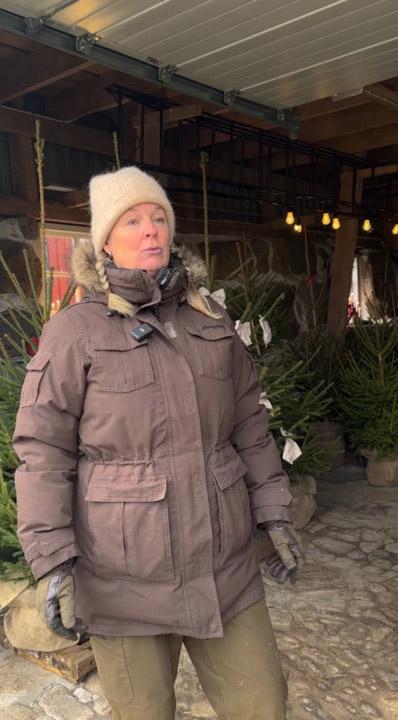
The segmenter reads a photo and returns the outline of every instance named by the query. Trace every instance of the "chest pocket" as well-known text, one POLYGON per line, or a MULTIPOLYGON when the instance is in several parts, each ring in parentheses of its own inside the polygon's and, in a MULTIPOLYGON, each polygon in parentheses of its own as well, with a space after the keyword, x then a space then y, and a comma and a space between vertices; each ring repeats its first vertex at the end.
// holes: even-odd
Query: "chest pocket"
POLYGON ((93 340, 94 357, 93 368, 93 377, 98 383, 103 392, 127 392, 144 387, 154 382, 154 374, 148 348, 148 341, 144 340, 138 343, 134 338, 128 338, 124 336, 110 334, 104 337, 98 337, 93 340))
POLYGON ((186 327, 195 355, 195 362, 198 368, 199 374, 208 377, 224 380, 230 378, 232 374, 233 360, 233 331, 223 325, 212 325, 207 325, 186 327))
POLYGON ((28 363, 26 366, 27 374, 22 389, 20 401, 20 406, 23 407, 33 406, 36 402, 38 396, 40 384, 44 374, 51 359, 51 355, 44 351, 38 351, 28 363))

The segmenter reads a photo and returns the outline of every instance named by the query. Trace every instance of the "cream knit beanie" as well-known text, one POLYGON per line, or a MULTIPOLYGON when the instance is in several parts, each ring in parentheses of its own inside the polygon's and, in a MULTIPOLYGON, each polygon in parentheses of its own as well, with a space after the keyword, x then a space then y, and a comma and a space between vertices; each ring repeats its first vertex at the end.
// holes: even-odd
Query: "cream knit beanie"
POLYGON ((130 166, 115 171, 94 176, 90 182, 89 187, 91 218, 91 237, 97 257, 101 251, 113 227, 121 215, 136 204, 143 203, 155 203, 162 207, 165 211, 170 234, 170 243, 173 239, 175 231, 175 218, 172 206, 163 188, 153 177, 134 166, 130 166))

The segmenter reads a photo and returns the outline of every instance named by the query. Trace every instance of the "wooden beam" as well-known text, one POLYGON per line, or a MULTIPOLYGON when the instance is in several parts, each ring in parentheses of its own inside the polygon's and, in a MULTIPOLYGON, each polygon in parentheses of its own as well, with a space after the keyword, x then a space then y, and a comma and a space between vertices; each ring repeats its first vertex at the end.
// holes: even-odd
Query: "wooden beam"
MULTIPOLYGON (((358 232, 358 217, 351 216, 344 219, 340 229, 335 234, 335 246, 331 266, 331 275, 328 305, 327 325, 326 329, 329 336, 336 338, 342 334, 347 324, 347 306, 352 277, 352 271, 358 232)), ((352 172, 345 172, 341 174, 340 201, 350 202, 352 198, 352 186, 353 176, 352 172)), ((357 176, 357 180, 354 201, 360 204, 362 196, 363 178, 360 171, 357 176)))
POLYGON ((385 104, 391 109, 398 111, 398 93, 383 85, 379 83, 364 88, 364 94, 370 97, 380 103, 385 104))
MULTIPOLYGON (((46 97, 46 114, 54 118, 62 120, 66 122, 71 122, 96 112, 108 110, 117 106, 118 101, 113 94, 107 91, 107 87, 118 82, 119 74, 114 71, 104 71, 99 78, 94 76, 86 81, 80 82, 68 90, 56 94, 52 96, 46 97)), ((125 98, 122 103, 129 102, 125 98)))
POLYGON ((39 46, 39 49, 31 53, 24 58, 19 58, 18 63, 10 67, 9 62, 0 75, 0 103, 6 103, 13 99, 34 91, 88 68, 94 63, 90 61, 65 53, 56 52, 52 48, 45 46, 39 46))
MULTIPOLYGON (((27 135, 18 134, 14 134, 10 136, 9 142, 12 161, 11 165, 12 181, 13 188, 16 195, 28 201, 34 202, 38 200, 37 177, 32 138, 27 135)), ((13 103, 16 108, 22 108, 23 103, 22 98, 18 98, 13 103)))
POLYGON ((380 149, 370 150, 367 154, 368 159, 373 162, 378 162, 382 163, 388 161, 398 161, 398 144, 393 145, 380 149))
POLYGON ((2 106, 0 110, 0 131, 12 134, 21 134, 33 137, 35 133, 35 121, 39 117, 41 124, 41 134, 44 140, 58 144, 73 147, 107 156, 113 156, 113 143, 112 134, 85 127, 64 123, 60 121, 45 118, 23 111, 2 106))
POLYGON ((359 107, 369 102, 368 98, 367 98, 362 95, 358 95, 353 97, 335 101, 333 98, 327 98, 307 103, 298 108, 300 119, 300 124, 306 120, 335 113, 339 113, 345 110, 352 108, 359 107))
POLYGON ((375 148, 379 148, 389 146, 398 143, 398 123, 396 122, 385 126, 352 134, 338 138, 323 141, 321 145, 346 153, 359 154, 375 148))
MULTIPOLYGON (((31 202, 15 196, 0 196, 0 216, 20 216, 39 219, 40 215, 39 202, 31 202)), ((48 221, 88 225, 89 223, 89 215, 88 211, 81 209, 69 209, 59 202, 46 201, 46 217, 48 221)))
MULTIPOLYGON (((164 110, 163 113, 163 121, 165 125, 173 125, 181 121, 195 117, 196 117, 202 114, 202 106, 197 104, 195 105, 190 105, 178 106, 164 110)), ((155 126, 159 123, 160 113, 155 111, 145 114, 145 127, 155 126)), ((134 116, 132 125, 135 129, 139 129, 141 124, 140 120, 140 116, 134 116)))
POLYGON ((308 120, 302 123, 299 136, 301 140, 305 140, 312 143, 319 143, 326 140, 330 141, 341 136, 345 137, 351 134, 355 134, 389 125, 397 120, 396 112, 390 108, 382 107, 372 102, 361 107, 360 109, 354 108, 337 113, 327 115, 320 118, 315 122, 312 120, 308 120))

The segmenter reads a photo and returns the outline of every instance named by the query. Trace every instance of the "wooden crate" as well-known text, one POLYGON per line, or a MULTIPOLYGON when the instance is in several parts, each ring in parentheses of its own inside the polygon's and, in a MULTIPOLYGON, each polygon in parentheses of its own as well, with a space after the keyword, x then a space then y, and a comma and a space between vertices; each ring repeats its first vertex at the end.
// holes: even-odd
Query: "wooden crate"
POLYGON ((71 682, 76 683, 80 682, 88 673, 96 667, 94 657, 89 639, 85 642, 62 650, 47 653, 28 650, 14 649, 17 654, 36 663, 45 669, 62 676, 71 682))
POLYGON ((9 643, 4 633, 3 617, 0 613, 0 642, 4 647, 12 649, 15 653, 31 661, 36 663, 45 669, 57 674, 74 683, 78 683, 92 670, 96 668, 96 666, 90 642, 86 637, 78 644, 65 649, 51 652, 41 652, 30 650, 26 650, 15 648, 9 643))

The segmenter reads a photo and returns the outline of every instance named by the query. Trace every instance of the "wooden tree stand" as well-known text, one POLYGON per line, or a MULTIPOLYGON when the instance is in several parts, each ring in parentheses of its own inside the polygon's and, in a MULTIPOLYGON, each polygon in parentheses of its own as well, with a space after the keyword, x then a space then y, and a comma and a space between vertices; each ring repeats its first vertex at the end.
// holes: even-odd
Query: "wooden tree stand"
POLYGON ((77 683, 84 679, 87 674, 92 670, 96 668, 94 657, 89 639, 81 645, 75 645, 67 649, 46 653, 12 648, 15 653, 31 661, 36 663, 45 669, 57 674, 63 677, 73 683, 77 683))
POLYGON ((77 683, 84 679, 87 674, 92 670, 96 668, 94 657, 89 639, 84 639, 81 643, 65 649, 51 652, 41 652, 30 650, 26 650, 15 648, 10 644, 4 634, 3 618, 0 613, 0 643, 6 648, 13 650, 13 652, 39 665, 45 669, 61 676, 73 683, 77 683))

